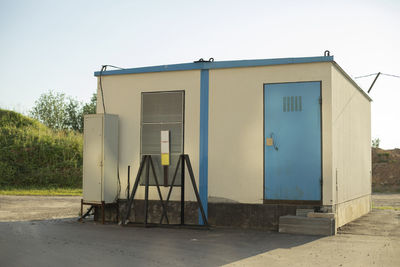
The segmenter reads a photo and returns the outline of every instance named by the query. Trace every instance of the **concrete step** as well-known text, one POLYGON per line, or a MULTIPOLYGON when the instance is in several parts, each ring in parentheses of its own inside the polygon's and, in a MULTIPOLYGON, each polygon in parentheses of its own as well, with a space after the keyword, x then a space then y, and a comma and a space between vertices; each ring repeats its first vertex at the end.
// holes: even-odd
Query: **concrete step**
POLYGON ((335 224, 335 219, 331 218, 309 217, 288 215, 286 216, 281 216, 279 219, 279 232, 284 233, 298 234, 311 235, 321 235, 326 236, 335 235, 336 231, 335 224))
POLYGON ((308 214, 307 212, 307 217, 322 218, 329 218, 336 219, 336 214, 334 213, 330 213, 314 212, 309 212, 308 214))
POLYGON ((315 209, 296 209, 296 216, 300 216, 307 217, 307 214, 315 211, 313 210, 315 209))

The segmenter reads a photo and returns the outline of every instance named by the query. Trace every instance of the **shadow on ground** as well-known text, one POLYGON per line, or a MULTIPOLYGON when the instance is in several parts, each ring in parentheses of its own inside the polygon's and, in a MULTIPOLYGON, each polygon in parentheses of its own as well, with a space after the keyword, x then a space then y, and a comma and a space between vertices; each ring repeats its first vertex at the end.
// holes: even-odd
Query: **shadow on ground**
POLYGON ((113 225, 102 225, 94 223, 79 223, 74 220, 61 220, 26 222, 0 223, 0 233, 1 237, 0 246, 0 260, 8 266, 74 266, 78 265, 91 266, 118 266, 127 264, 137 266, 218 266, 236 261, 279 248, 289 248, 301 245, 318 239, 318 237, 280 234, 273 232, 262 232, 258 231, 221 229, 203 230, 152 228, 124 227, 113 225))

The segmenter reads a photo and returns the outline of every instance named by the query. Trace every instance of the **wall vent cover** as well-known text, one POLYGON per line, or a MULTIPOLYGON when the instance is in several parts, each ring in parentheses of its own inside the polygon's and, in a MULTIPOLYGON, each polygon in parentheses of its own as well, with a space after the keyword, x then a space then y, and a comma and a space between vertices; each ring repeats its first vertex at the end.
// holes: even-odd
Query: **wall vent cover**
POLYGON ((283 97, 283 112, 301 112, 302 110, 302 96, 287 96, 283 97))

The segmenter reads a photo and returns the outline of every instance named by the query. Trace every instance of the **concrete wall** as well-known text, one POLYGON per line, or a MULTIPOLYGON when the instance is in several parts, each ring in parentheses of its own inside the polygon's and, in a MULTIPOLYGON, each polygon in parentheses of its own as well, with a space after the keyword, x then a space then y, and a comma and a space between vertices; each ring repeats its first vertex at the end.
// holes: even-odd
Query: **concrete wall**
MULTIPOLYGON (((200 99, 200 71, 196 70, 191 71, 167 72, 121 75, 102 76, 102 85, 104 93, 106 112, 112 114, 117 114, 119 117, 119 168, 121 183, 121 191, 120 198, 126 198, 125 191, 127 183, 127 166, 131 164, 131 186, 133 185, 140 163, 140 127, 141 105, 141 92, 185 90, 185 153, 190 155, 194 172, 197 180, 199 169, 198 163, 199 151, 199 121, 200 99)), ((103 109, 101 99, 101 94, 98 90, 97 113, 103 113, 103 109)), ((150 187, 149 199, 158 199, 158 195, 155 187, 150 187)), ((180 199, 179 188, 175 188, 170 200, 175 200, 180 199)), ((138 195, 134 198, 144 199, 144 186, 139 186, 138 195)), ((194 195, 190 189, 185 191, 187 200, 196 200, 194 195)), ((162 187, 163 196, 167 196, 167 188, 162 187)))
POLYGON ((370 102, 342 73, 338 67, 332 64, 332 125, 333 133, 332 140, 333 144, 332 173, 332 177, 334 177, 334 196, 338 218, 338 227, 370 211, 371 205, 370 196, 371 190, 371 115, 370 102))
POLYGON ((296 64, 256 67, 225 69, 210 69, 209 106, 209 156, 208 189, 210 202, 224 202, 263 203, 263 168, 264 164, 263 157, 263 92, 265 83, 276 83, 310 81, 322 81, 322 105, 323 175, 323 205, 329 205, 333 204, 332 159, 332 118, 331 109, 332 105, 331 82, 331 63, 311 63, 307 64, 296 64))

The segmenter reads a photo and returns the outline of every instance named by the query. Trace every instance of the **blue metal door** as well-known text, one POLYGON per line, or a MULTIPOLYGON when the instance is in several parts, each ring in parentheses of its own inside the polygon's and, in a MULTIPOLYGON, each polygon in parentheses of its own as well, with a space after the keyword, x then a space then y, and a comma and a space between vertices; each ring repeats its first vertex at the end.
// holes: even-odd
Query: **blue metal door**
POLYGON ((320 82, 296 82, 298 83, 264 84, 264 160, 265 174, 264 181, 265 199, 272 200, 321 200, 321 117, 320 98, 321 86, 320 82))

